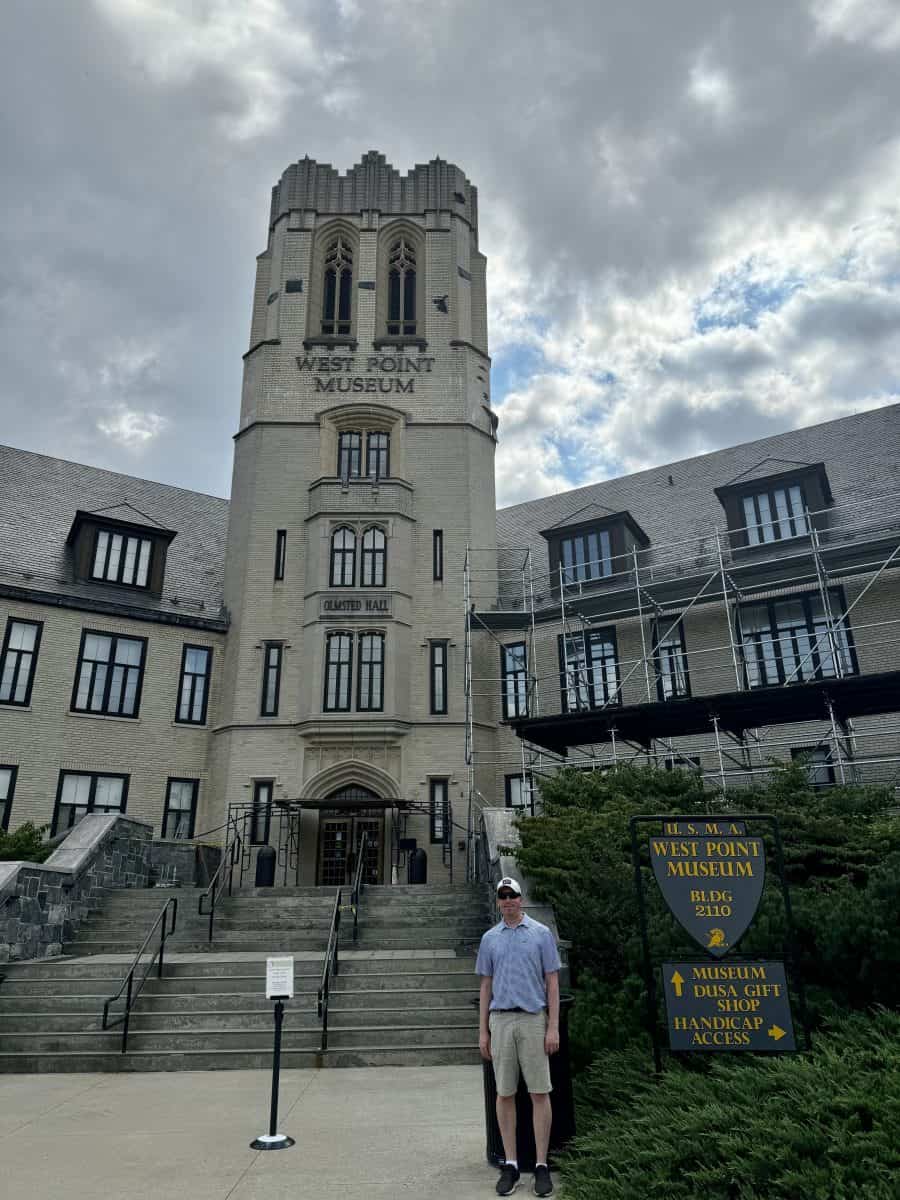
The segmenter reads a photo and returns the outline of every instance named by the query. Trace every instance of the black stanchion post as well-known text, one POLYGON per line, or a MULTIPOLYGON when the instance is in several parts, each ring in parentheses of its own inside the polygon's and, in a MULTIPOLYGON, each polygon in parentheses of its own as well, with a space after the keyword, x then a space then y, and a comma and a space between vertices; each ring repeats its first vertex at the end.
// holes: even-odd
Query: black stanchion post
POLYGON ((293 958, 273 958, 267 960, 267 997, 275 1000, 274 1013, 274 1047, 269 1129, 268 1134, 261 1135, 250 1143, 251 1148, 259 1150, 275 1150, 292 1147, 295 1143, 293 1138, 277 1132, 278 1106, 282 1031, 284 1012, 284 997, 293 997, 293 958))

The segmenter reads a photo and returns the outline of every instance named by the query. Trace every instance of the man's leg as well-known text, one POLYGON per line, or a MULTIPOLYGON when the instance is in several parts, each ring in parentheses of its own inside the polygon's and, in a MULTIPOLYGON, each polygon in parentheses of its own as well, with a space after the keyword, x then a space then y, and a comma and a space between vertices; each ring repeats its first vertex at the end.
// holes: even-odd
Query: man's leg
POLYGON ((551 1102, 549 1093, 530 1093, 532 1103, 534 1135, 536 1152, 536 1162, 547 1164, 547 1158, 552 1118, 551 1102))
MULTIPOLYGON (((498 1094, 496 1098, 496 1109, 498 1124, 503 1144, 506 1161, 516 1162, 517 1158, 516 1137, 516 1095, 504 1096, 498 1094)), ((549 1138, 549 1124, 548 1126, 548 1140, 549 1138)))

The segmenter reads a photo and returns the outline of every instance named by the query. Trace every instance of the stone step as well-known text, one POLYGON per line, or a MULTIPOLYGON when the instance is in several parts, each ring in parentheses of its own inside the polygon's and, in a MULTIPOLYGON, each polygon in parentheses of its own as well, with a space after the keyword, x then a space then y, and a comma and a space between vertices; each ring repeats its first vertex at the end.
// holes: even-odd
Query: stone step
MULTIPOLYGON (((324 953, 326 939, 315 936, 306 937, 293 932, 289 938, 273 935, 257 938, 243 936, 221 938, 217 936, 213 942, 175 939, 166 942, 167 953, 194 954, 225 953, 255 953, 275 955, 289 954, 293 951, 312 951, 324 953)), ((64 953, 82 956, 114 954, 132 958, 140 944, 133 939, 119 939, 83 937, 63 945, 64 953)), ((447 945, 456 944, 448 941, 447 945)))
MULTIPOLYGON (((0 1052, 0 1073, 19 1073, 203 1071, 237 1069, 271 1070, 272 1052, 237 1050, 204 1051, 173 1050, 161 1052, 134 1052, 130 1047, 126 1055, 116 1051, 93 1053, 73 1051, 42 1055, 29 1052, 0 1052)), ((375 1044, 349 1049, 329 1049, 323 1055, 316 1049, 282 1051, 282 1069, 406 1066, 476 1065, 480 1061, 478 1051, 467 1039, 455 1041, 448 1038, 444 1044, 425 1047, 380 1046, 375 1044)), ((267 1114, 260 1113, 260 1122, 264 1123, 267 1114)))

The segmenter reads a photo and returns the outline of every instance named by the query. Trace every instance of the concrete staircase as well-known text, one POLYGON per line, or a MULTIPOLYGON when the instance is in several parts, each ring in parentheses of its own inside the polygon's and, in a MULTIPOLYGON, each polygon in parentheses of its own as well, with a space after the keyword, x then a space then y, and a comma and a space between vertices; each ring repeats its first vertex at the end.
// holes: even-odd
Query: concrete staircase
POLYGON ((321 1024, 316 1013, 316 1000, 334 897, 332 889, 247 890, 223 902, 217 913, 213 946, 206 941, 207 921, 196 915, 197 892, 152 890, 113 893, 66 948, 64 958, 5 966, 0 984, 0 1072, 30 1072, 263 1068, 271 1065, 272 1003, 265 1000, 265 955, 278 953, 295 955, 295 998, 285 1006, 282 1066, 444 1065, 477 1062, 477 981, 474 975, 474 951, 489 919, 481 888, 438 886, 366 888, 360 911, 359 940, 353 944, 351 913, 343 913, 339 976, 332 980, 327 1053, 320 1054, 321 1024), (132 1015, 127 1054, 120 1053, 121 1029, 100 1030, 103 999, 115 992, 154 916, 169 893, 180 898, 176 932, 167 942, 164 978, 150 974, 132 1015))

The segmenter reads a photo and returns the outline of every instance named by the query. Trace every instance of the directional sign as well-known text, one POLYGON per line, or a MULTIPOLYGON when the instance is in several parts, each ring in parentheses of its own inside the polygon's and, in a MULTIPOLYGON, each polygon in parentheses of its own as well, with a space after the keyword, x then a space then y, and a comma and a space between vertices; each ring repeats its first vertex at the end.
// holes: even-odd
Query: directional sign
POLYGON ((729 819, 704 816, 697 816, 678 819, 663 821, 663 833, 667 836, 707 836, 714 835, 727 837, 732 836, 741 836, 746 834, 746 824, 742 821, 733 821, 729 819))
POLYGON ((741 835, 721 836, 716 833, 701 837, 664 836, 650 838, 650 858, 654 873, 667 905, 680 923, 702 948, 715 957, 722 957, 732 949, 751 923, 761 898, 765 877, 765 853, 763 839, 741 835))
POLYGON ((726 962, 690 961, 664 963, 662 968, 670 1047, 674 1051, 726 1052, 731 1051, 794 1052, 796 1047, 784 966, 781 962, 730 960, 726 962))

